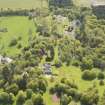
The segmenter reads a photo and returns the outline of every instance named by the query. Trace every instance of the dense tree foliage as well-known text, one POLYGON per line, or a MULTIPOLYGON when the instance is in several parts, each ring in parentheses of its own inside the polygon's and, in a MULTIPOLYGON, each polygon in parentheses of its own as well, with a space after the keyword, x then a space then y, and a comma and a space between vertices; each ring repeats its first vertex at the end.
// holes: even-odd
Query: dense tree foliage
POLYGON ((81 104, 84 105, 98 105, 99 96, 98 93, 97 89, 91 88, 89 89, 85 92, 82 94, 81 99, 81 104), (93 97, 94 97, 94 98, 93 99, 93 97))
MULTIPOLYGON (((76 82, 80 82, 80 80, 77 81, 71 79, 72 75, 68 78, 62 78, 61 81, 56 73, 55 74, 55 68, 59 68, 63 66, 76 66, 81 69, 81 74, 80 78, 84 83, 86 79, 87 80, 92 82, 93 80, 97 79, 99 85, 104 87, 105 71, 105 18, 99 18, 93 13, 92 8, 84 7, 80 7, 74 6, 72 0, 49 0, 49 8, 40 8, 27 10, 25 9, 19 9, 15 10, 7 9, 8 10, 0 9, 0 16, 27 16, 28 20, 33 22, 35 29, 36 34, 34 36, 31 29, 27 32, 28 36, 27 40, 28 40, 26 45, 22 45, 22 37, 15 37, 10 40, 8 46, 10 49, 17 47, 20 52, 13 57, 13 61, 10 63, 0 63, 0 105, 45 105, 44 99, 43 98, 45 93, 52 95, 50 96, 56 95, 59 100, 60 105, 67 105, 71 102, 81 103, 81 105, 105 105, 105 93, 100 99, 98 91, 96 88, 96 84, 92 84, 95 86, 86 90, 88 91, 79 91, 80 88, 76 82), (54 74, 52 70, 52 75, 45 76, 42 66, 45 64, 50 65, 51 69, 54 68, 54 74), (53 83, 50 85, 49 87, 49 83, 53 83), (56 78, 58 79, 56 82, 56 78), (96 70, 91 70, 94 69, 96 70)), ((60 73, 63 71, 56 71, 60 73)), ((6 56, 4 53, 4 59, 6 56)))
POLYGON ((73 1, 71 0, 49 0, 49 4, 50 6, 59 7, 68 7, 69 9, 70 5, 73 5, 73 1))

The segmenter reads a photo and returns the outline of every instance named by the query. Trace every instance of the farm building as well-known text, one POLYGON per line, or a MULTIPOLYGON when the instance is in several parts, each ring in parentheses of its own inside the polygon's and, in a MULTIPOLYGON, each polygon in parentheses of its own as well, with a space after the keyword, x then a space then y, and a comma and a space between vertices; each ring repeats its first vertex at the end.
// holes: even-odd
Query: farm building
POLYGON ((105 0, 92 0, 92 4, 91 4, 93 11, 95 14, 96 15, 101 17, 105 17, 105 0))

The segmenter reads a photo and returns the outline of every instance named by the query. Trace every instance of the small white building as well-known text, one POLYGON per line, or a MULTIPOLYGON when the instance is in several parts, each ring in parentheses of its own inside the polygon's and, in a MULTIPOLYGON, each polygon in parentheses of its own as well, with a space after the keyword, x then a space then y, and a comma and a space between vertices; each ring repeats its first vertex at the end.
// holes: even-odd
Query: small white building
POLYGON ((8 57, 4 57, 0 55, 0 63, 4 64, 7 63, 11 63, 13 60, 12 59, 8 57))

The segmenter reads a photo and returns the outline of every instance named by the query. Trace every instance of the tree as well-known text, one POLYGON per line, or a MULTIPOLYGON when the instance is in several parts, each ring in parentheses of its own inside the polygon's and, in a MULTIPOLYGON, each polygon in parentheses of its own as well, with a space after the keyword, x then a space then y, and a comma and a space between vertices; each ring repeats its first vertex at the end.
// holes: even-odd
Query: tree
POLYGON ((35 95, 37 94, 33 94, 32 99, 33 105, 45 105, 44 102, 43 97, 39 94, 35 95))
POLYGON ((85 57, 84 57, 82 61, 81 68, 82 70, 91 69, 93 68, 93 63, 92 59, 85 57))
POLYGON ((11 70, 9 66, 11 65, 5 65, 2 70, 3 79, 7 82, 7 81, 10 82, 12 81, 12 75, 13 77, 12 68, 11 70))
POLYGON ((12 94, 9 94, 5 92, 1 92, 0 95, 0 104, 3 105, 9 105, 13 104, 14 100, 12 96, 12 94))
POLYGON ((26 79, 22 77, 20 77, 19 79, 18 77, 17 83, 19 87, 19 89, 25 90, 27 85, 27 79, 26 79))
POLYGON ((32 100, 26 100, 24 104, 25 105, 33 105, 32 100))
POLYGON ((42 93, 46 92, 47 84, 47 82, 45 80, 39 79, 38 83, 39 91, 44 92, 42 93))
POLYGON ((100 87, 101 86, 105 85, 104 80, 100 80, 99 83, 100 87))
POLYGON ((19 91, 17 97, 16 101, 16 105, 23 105, 25 102, 26 96, 24 92, 23 91, 19 91))
POLYGON ((64 38, 61 40, 60 40, 58 45, 59 51, 59 58, 62 62, 66 63, 67 66, 69 66, 74 59, 78 59, 79 61, 78 57, 79 58, 80 51, 79 50, 81 47, 80 42, 76 40, 74 40, 70 37, 66 37, 64 38))
POLYGON ((99 97, 97 89, 91 88, 90 88, 82 94, 80 101, 82 105, 97 105, 99 100, 99 97))
POLYGON ((17 84, 15 83, 12 84, 7 87, 6 86, 6 91, 9 93, 13 93, 15 96, 18 92, 19 88, 17 84))
POLYGON ((105 105, 105 90, 103 94, 103 95, 100 100, 98 104, 99 105, 105 105))
POLYGON ((66 95, 62 95, 61 99, 60 100, 60 105, 68 105, 71 101, 72 99, 69 95, 69 97, 66 95))
POLYGON ((95 71, 93 71, 85 70, 82 75, 82 78, 85 80, 94 80, 96 78, 96 74, 95 71))
POLYGON ((98 75, 98 79, 104 79, 105 77, 104 73, 103 72, 99 72, 98 75))
POLYGON ((33 91, 31 89, 27 89, 26 91, 27 99, 30 99, 32 97, 33 91))
POLYGON ((15 46, 18 42, 16 38, 13 38, 10 43, 9 45, 10 47, 15 46))

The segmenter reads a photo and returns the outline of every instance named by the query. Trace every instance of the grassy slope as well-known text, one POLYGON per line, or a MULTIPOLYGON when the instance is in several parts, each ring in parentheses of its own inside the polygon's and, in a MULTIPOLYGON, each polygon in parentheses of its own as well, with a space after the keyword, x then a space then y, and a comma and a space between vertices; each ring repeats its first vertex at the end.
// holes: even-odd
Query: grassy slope
POLYGON ((1 52, 5 52, 9 54, 9 55, 13 55, 19 52, 19 50, 15 47, 8 47, 9 44, 12 38, 18 38, 20 36, 22 37, 22 41, 19 42, 22 43, 23 47, 24 46, 26 45, 28 41, 28 37, 29 37, 28 35, 30 28, 35 36, 35 28, 33 22, 30 20, 28 20, 28 17, 21 17, 15 16, 17 17, 1 17, 0 20, 0 27, 3 28, 7 28, 8 30, 8 32, 6 33, 0 33, 0 47, 4 47, 3 51, 1 52))

